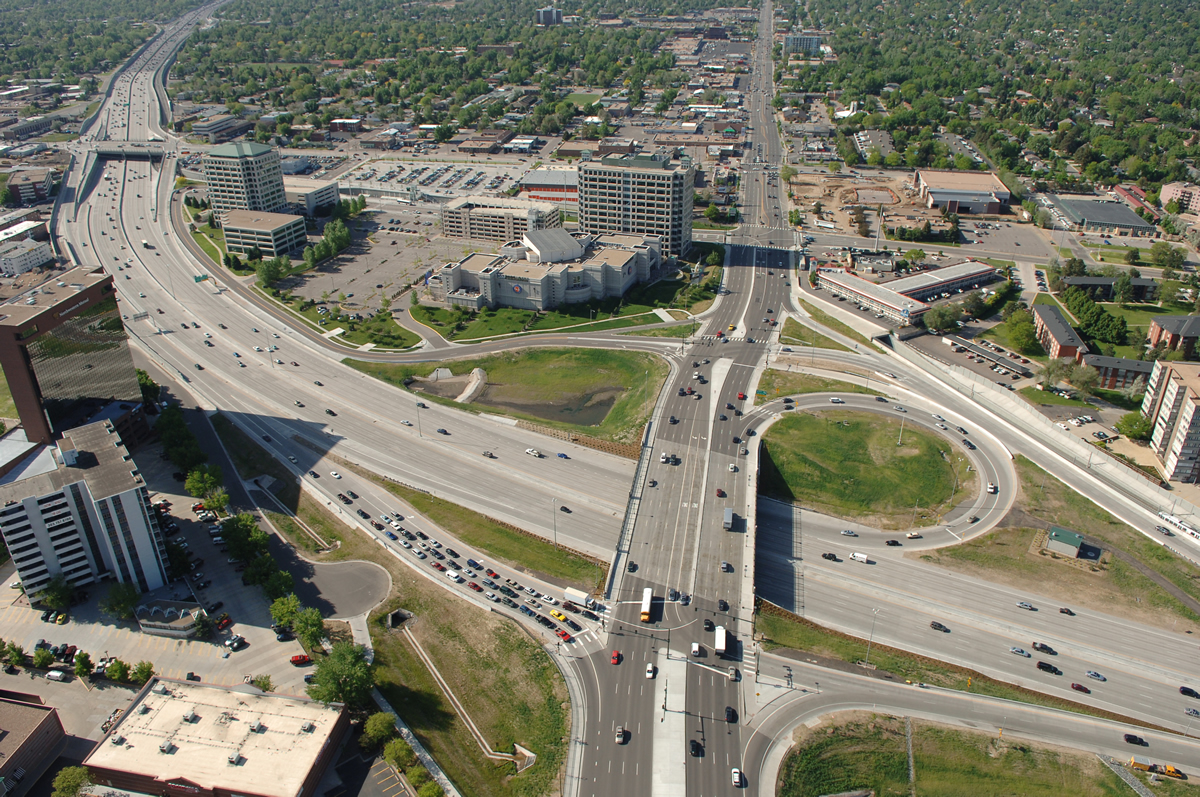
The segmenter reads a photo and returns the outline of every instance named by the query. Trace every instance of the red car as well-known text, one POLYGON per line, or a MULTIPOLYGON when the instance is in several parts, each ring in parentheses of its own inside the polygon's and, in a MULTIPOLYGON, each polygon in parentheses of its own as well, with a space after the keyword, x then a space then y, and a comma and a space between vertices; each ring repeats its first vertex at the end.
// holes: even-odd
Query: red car
POLYGON ((310 664, 311 660, 309 656, 301 654, 291 657, 290 661, 293 666, 302 666, 310 664))
POLYGON ((486 574, 490 577, 495 579, 500 577, 498 573, 493 570, 489 568, 486 570, 486 574))
POLYGON ((616 665, 620 663, 620 653, 617 649, 612 651, 611 662, 612 664, 616 665))
POLYGON ((559 637, 565 642, 569 643, 573 641, 573 637, 568 633, 565 630, 559 629, 556 632, 559 637))
POLYGON ((1082 684, 1076 683, 1072 683, 1071 688, 1075 690, 1086 694, 1090 694, 1090 689, 1082 684))
POLYGON ((482 588, 476 583, 472 581, 468 583, 468 587, 477 592, 483 592, 482 588))
POLYGON ((446 567, 436 561, 430 563, 432 567, 439 571, 444 572, 446 571, 446 567))
POLYGON ((745 400, 746 396, 747 395, 743 392, 739 392, 736 397, 740 400, 745 400))
POLYGON ((718 498, 725 497, 726 494, 724 490, 720 488, 716 488, 716 495, 718 498))
POLYGON ((194 512, 204 511, 205 507, 203 503, 196 503, 191 506, 191 510, 194 512))

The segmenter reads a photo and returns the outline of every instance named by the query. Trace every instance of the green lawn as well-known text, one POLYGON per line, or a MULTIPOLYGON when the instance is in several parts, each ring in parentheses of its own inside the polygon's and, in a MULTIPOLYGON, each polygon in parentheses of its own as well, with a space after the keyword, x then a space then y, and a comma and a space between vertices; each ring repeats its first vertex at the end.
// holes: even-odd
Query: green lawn
POLYGON ((660 327, 651 329, 633 330, 622 334, 638 336, 653 337, 662 337, 685 338, 691 335, 695 329, 694 324, 690 324, 668 327, 660 327))
MULTIPOLYGON (((1149 328, 1152 319, 1157 316, 1181 314, 1179 309, 1171 308, 1158 305, 1140 304, 1121 305, 1113 303, 1101 303, 1101 307, 1113 316, 1125 318, 1127 325, 1131 328, 1137 327, 1145 330, 1149 328)), ((1182 314, 1188 314, 1187 309, 1182 314)))
POLYGON ((1105 401, 1115 406, 1128 411, 1135 411, 1140 410, 1141 404, 1141 400, 1132 400, 1127 398, 1120 392, 1116 390, 1102 389, 1097 389, 1095 392, 1096 397, 1105 401))
POLYGON ((870 342, 864 335, 809 303, 801 299, 799 303, 815 322, 869 346, 870 342))
POLYGON ((967 468, 969 461, 960 450, 941 437, 906 423, 901 431, 902 418, 881 417, 865 413, 832 409, 818 413, 803 412, 787 415, 764 435, 760 490, 768 495, 828 514, 892 528, 932 525, 976 484, 976 478, 967 468))
POLYGON ((574 103, 577 107, 582 108, 600 101, 602 94, 577 93, 573 93, 568 95, 565 100, 574 103))
MULTIPOLYGON (((914 721, 912 739, 915 792, 923 797, 960 797, 964 795, 1020 795, 1024 797, 1058 797, 1067 793, 1076 797, 1105 797, 1127 793, 1128 787, 1093 755, 1060 748, 1041 747, 1023 740, 1013 741, 991 734, 914 721)), ((871 788, 878 795, 909 795, 910 788, 905 721, 899 717, 872 715, 868 718, 836 722, 831 728, 824 724, 812 730, 786 759, 781 774, 780 797, 808 797, 871 788)))
MULTIPOLYGON (((475 411, 492 412, 566 430, 624 442, 635 441, 644 425, 669 368, 659 357, 639 352, 565 348, 530 348, 473 359, 407 364, 385 364, 344 360, 346 364, 377 379, 403 387, 409 378, 427 376, 436 368, 447 367, 455 374, 465 374, 477 366, 488 373, 489 388, 469 407, 475 411), (606 395, 615 395, 615 401, 603 420, 594 425, 571 422, 573 415, 588 408, 593 400, 606 395)), ((429 400, 458 407, 452 399, 424 393, 429 400)))
POLYGON ((215 264, 220 264, 222 259, 222 252, 207 238, 202 235, 198 232, 193 232, 192 236, 195 241, 215 264))
MULTIPOLYGON (((992 341, 1004 348, 1011 351, 1015 351, 1015 347, 1011 343, 1007 335, 1007 328, 1004 323, 1000 323, 981 333, 976 337, 983 339, 992 341)), ((1039 345, 1038 348, 1040 353, 1028 354, 1024 355, 1030 359, 1044 364, 1048 361, 1048 357, 1039 345)))
MULTIPOLYGON (((921 555, 921 559, 977 577, 994 579, 1000 573, 1005 584, 1038 591, 1058 599, 1182 632, 1189 630, 1200 631, 1200 619, 1160 585, 1129 564, 1115 557, 1098 565, 1095 572, 1080 571, 1049 558, 1027 553, 1035 531, 1029 528, 1005 528, 987 533, 969 542, 921 555)), ((1017 507, 1044 527, 1052 524, 1085 533, 1129 554, 1186 593, 1200 601, 1200 589, 1192 565, 1099 508, 1020 455, 1014 460, 1021 485, 1017 507)))
POLYGON ((14 401, 6 380, 0 371, 0 418, 17 418, 17 413, 14 401))
POLYGON ((1035 386, 1029 386, 1016 391, 1031 403, 1035 404, 1063 406, 1085 408, 1093 406, 1083 400, 1063 397, 1057 394, 1042 390, 1038 390, 1035 386))
POLYGON ((761 404, 783 396, 830 392, 882 395, 879 391, 871 389, 865 386, 803 373, 786 371, 775 368, 765 370, 760 380, 759 389, 766 392, 765 396, 755 396, 755 404, 761 404))
POLYGON ((336 339, 355 346, 372 343, 381 348, 401 350, 416 346, 421 340, 419 336, 396 323, 391 314, 381 312, 363 321, 351 321, 347 317, 335 318, 332 312, 325 316, 318 313, 316 304, 300 310, 305 302, 301 298, 291 297, 289 301, 283 301, 277 297, 272 297, 312 324, 317 331, 324 332, 340 327, 344 330, 336 339), (322 319, 327 323, 321 324, 322 319))
POLYGON ((781 343, 793 343, 805 345, 812 347, 846 351, 848 347, 824 335, 801 324, 792 318, 788 318, 785 322, 781 332, 780 339, 781 343))

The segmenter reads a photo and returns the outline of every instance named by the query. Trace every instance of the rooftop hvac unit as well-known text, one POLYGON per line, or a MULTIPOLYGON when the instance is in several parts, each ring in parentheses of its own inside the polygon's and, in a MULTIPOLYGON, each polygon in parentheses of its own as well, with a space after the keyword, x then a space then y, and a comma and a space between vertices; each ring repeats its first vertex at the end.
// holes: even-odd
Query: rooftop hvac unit
POLYGON ((260 732, 264 728, 260 721, 256 720, 250 724, 249 728, 252 733, 260 732))
POLYGON ((139 714, 145 714, 149 712, 149 706, 144 703, 139 704, 138 711, 139 714))
POLYGON ((197 716, 194 711, 190 710, 183 716, 184 721, 191 723, 197 721, 197 716))
POLYGON ((164 695, 168 694, 168 689, 166 685, 160 682, 152 688, 152 692, 157 694, 164 695))
POLYGON ((236 766, 239 762, 241 757, 239 752, 235 752, 230 753, 228 757, 228 764, 236 766))
POLYGON ((302 722, 301 728, 302 732, 308 733, 313 731, 315 727, 313 723, 309 721, 302 722))
POLYGON ((163 742, 159 745, 159 749, 161 753, 168 754, 172 751, 174 746, 171 741, 168 740, 163 742))
POLYGON ((111 744, 118 746, 123 745, 125 741, 124 737, 120 735, 114 735, 111 739, 111 744))

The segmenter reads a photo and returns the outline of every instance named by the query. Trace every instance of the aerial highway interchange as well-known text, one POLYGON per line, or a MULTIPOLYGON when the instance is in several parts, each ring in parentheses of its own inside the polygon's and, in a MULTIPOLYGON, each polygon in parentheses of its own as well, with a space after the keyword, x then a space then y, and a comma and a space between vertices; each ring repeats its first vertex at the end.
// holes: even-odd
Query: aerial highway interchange
MULTIPOLYGON (((895 415, 899 403, 911 422, 937 434, 935 414, 969 430, 979 483, 995 482, 996 494, 981 492, 921 537, 892 548, 873 530, 857 526, 857 539, 840 534, 846 522, 757 499, 759 437, 783 414, 830 407, 829 394, 754 403, 757 383, 767 365, 804 367, 803 360, 780 350, 778 331, 761 318, 804 318, 794 254, 798 245, 770 170, 784 159, 771 108, 769 39, 755 48, 751 94, 753 147, 747 149, 743 198, 748 222, 729 234, 723 292, 694 337, 678 340, 593 333, 401 354, 354 354, 380 363, 442 358, 533 344, 627 348, 662 356, 672 367, 648 426, 641 463, 546 439, 487 417, 429 404, 341 364, 347 351, 287 322, 285 316, 197 259, 190 241, 181 240, 174 182, 179 143, 164 127, 162 76, 174 52, 214 3, 166 27, 116 78, 95 121, 77 145, 56 212, 58 246, 74 263, 103 266, 115 276, 128 329, 144 355, 182 384, 198 407, 220 411, 291 467, 317 493, 333 497, 330 454, 613 563, 602 622, 577 643, 552 649, 576 699, 565 789, 571 795, 737 794, 730 771, 741 769, 743 790, 770 795, 791 728, 824 713, 865 706, 1127 757, 1120 723, 944 690, 927 689, 829 670, 761 650, 752 639, 756 588, 803 596, 802 614, 821 625, 1114 712, 1170 731, 1142 731, 1156 755, 1200 771, 1200 746, 1180 735, 1189 724, 1177 687, 1194 683, 1195 641, 1074 605, 1077 616, 1060 615, 1058 604, 904 558, 903 552, 953 544, 994 527, 1013 505, 1016 477, 1011 457, 1022 453, 1089 499, 1140 530, 1152 529, 1158 509, 1112 487, 1047 441, 1035 439, 948 383, 882 348, 822 352, 822 358, 861 372, 886 373, 872 382, 890 401, 847 394, 839 409, 895 415), (1029 649, 1035 639, 1051 646, 1064 676, 1045 676, 1009 647, 1029 649), (717 658, 705 620, 729 629, 728 656, 717 658), (1105 675, 1088 698, 1070 690, 1089 669, 1105 675), (656 595, 651 623, 640 622, 640 598, 647 587, 656 595), (736 510, 737 528, 721 528, 725 508, 736 510), (568 458, 524 456, 530 445, 568 458), (158 150, 162 157, 118 157, 127 152, 158 150), (854 552, 866 553, 870 565, 850 560, 854 552), (665 599, 675 589, 691 600, 665 599), (931 632, 935 620, 950 633, 931 632)), ((764 2, 760 29, 771 31, 772 5, 764 2)))

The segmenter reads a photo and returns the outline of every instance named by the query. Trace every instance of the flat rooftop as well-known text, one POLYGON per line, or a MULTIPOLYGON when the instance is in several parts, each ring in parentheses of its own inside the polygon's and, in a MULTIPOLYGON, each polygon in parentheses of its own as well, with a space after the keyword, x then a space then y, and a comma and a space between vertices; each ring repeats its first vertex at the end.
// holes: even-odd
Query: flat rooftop
POLYGON ((337 704, 326 704, 294 696, 264 693, 251 686, 228 687, 154 677, 131 703, 113 728, 84 761, 83 765, 132 773, 161 781, 190 782, 203 789, 281 797, 295 797, 332 736, 344 706, 337 704), (236 754, 236 766, 229 759, 236 754))
POLYGON ((338 186, 338 179, 320 179, 297 175, 284 175, 282 180, 286 191, 298 191, 309 192, 316 191, 331 186, 338 186))
POLYGON ((907 308, 911 313, 923 312, 931 306, 923 302, 897 293, 888 287, 874 283, 852 274, 837 270, 820 270, 820 277, 844 288, 868 297, 888 307, 898 310, 907 308))
MULTIPOLYGON (((32 458, 27 454, 19 469, 7 475, 0 487, 0 505, 13 501, 21 501, 32 495, 41 496, 59 491, 69 484, 84 480, 94 500, 100 500, 146 485, 112 424, 107 421, 69 429, 59 443, 59 450, 75 449, 76 463, 68 466, 52 455, 52 448, 48 446, 38 451, 32 458)), ((18 441, 14 441, 11 448, 15 456, 22 456, 18 441)))
POLYGON ((113 279, 100 267, 75 267, 61 275, 46 280, 10 298, 0 305, 0 326, 21 327, 34 318, 62 304, 74 305, 78 300, 78 293, 96 284, 113 279))
POLYGON ((1097 200, 1060 200, 1060 203, 1075 223, 1087 223, 1110 224, 1115 226, 1144 228, 1154 226, 1135 213, 1123 202, 1097 200))
POLYGON ((885 287, 898 293, 906 293, 931 288, 940 285, 965 279, 995 276, 996 268, 987 264, 974 261, 967 261, 943 268, 921 272, 886 283, 885 287))
POLYGON ((269 232, 294 223, 298 220, 303 221, 303 217, 295 215, 238 209, 226 211, 223 227, 236 229, 269 232))
POLYGON ((0 697, 0 761, 9 761, 20 749, 48 716, 56 713, 53 707, 22 702, 0 697))
POLYGON ((1009 194, 1009 190, 997 176, 990 172, 960 171, 941 171, 919 170, 918 175, 921 182, 928 186, 930 190, 941 190, 1009 194))
POLYGON ((449 210, 457 210, 469 206, 477 210, 485 211, 490 209, 526 211, 531 210, 538 210, 545 213, 550 213, 557 210, 556 206, 552 203, 544 201, 512 198, 506 197, 493 197, 473 195, 456 198, 447 203, 444 207, 449 210))

